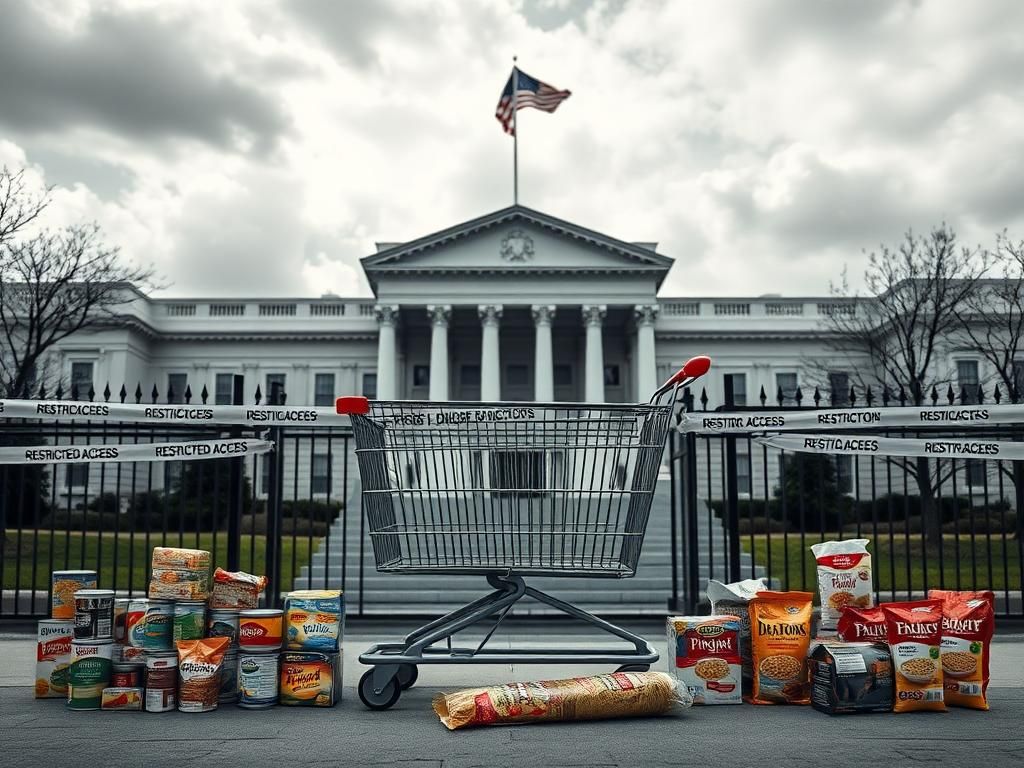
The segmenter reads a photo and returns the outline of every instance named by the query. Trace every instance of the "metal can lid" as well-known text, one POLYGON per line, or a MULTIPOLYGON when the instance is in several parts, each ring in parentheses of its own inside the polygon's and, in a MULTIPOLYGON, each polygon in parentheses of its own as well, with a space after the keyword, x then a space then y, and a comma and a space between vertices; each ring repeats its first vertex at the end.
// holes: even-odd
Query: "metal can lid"
POLYGON ((237 609, 217 608, 210 608, 209 611, 210 615, 229 615, 236 616, 241 612, 237 609))
POLYGON ((76 590, 74 594, 76 598, 80 597, 87 598, 94 598, 109 597, 113 598, 115 594, 114 590, 98 589, 88 589, 84 590, 76 590))
POLYGON ((270 617, 283 616, 283 609, 244 609, 239 612, 240 617, 251 617, 255 618, 260 617, 270 617))
POLYGON ((112 663, 112 671, 119 672, 129 672, 135 670, 139 670, 145 666, 145 662, 122 661, 112 663))
POLYGON ((57 625, 70 627, 74 627, 74 621, 71 619, 58 619, 49 618, 38 620, 38 625, 57 625))
POLYGON ((52 576, 91 576, 95 577, 98 573, 94 570, 56 570, 52 572, 52 576))
POLYGON ((113 645, 113 638, 99 639, 82 639, 72 638, 72 645, 87 646, 94 646, 113 645))

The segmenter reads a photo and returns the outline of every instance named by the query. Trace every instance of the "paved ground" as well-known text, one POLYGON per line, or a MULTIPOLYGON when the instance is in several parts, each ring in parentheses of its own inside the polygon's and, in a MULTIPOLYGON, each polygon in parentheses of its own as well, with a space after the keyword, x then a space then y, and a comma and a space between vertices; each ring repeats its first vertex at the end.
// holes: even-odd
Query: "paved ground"
MULTIPOLYGON (((59 701, 32 699, 34 640, 26 635, 0 634, 0 763, 8 768, 49 764, 80 766, 132 763, 145 766, 210 764, 211 759, 227 765, 376 765, 468 767, 477 766, 556 766, 763 765, 851 767, 900 761, 942 764, 1021 765, 1024 755, 1024 635, 1002 635, 993 649, 992 712, 954 710, 947 714, 880 715, 829 717, 805 707, 695 707, 684 714, 660 718, 447 731, 432 712, 429 701, 438 690, 521 679, 572 675, 583 668, 497 667, 424 667, 419 682, 390 712, 365 711, 352 688, 360 675, 357 652, 370 642, 402 634, 394 625, 376 628, 359 627, 348 634, 344 700, 336 709, 316 710, 281 708, 253 712, 230 706, 205 715, 68 712, 59 701)), ((520 643, 579 644, 585 639, 538 627, 517 627, 520 643)), ((649 637, 660 637, 660 625, 641 627, 649 637)))

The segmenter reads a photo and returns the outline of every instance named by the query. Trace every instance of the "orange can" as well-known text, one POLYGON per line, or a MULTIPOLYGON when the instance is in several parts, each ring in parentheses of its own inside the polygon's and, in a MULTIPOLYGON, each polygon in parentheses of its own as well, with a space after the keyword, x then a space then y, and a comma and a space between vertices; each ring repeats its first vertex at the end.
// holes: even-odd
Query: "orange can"
POLYGON ((248 651, 268 651, 279 650, 282 646, 283 620, 283 609, 248 609, 239 611, 239 648, 248 651))

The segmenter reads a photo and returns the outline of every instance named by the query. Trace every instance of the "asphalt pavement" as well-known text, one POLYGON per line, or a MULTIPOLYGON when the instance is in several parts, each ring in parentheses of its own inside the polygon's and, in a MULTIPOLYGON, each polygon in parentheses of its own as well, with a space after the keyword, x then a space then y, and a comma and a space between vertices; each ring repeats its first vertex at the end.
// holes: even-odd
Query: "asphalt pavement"
MULTIPOLYGON (((611 670, 593 667, 465 666, 422 667, 418 683, 390 711, 372 712, 365 709, 354 691, 361 669, 356 656, 369 642, 401 637, 400 627, 361 627, 347 636, 343 700, 334 709, 277 708, 253 711, 229 705, 207 714, 68 712, 60 701, 33 699, 34 638, 23 634, 0 635, 0 762, 6 768, 43 765, 82 766, 133 764, 143 766, 220 765, 269 766, 318 765, 470 768, 474 766, 503 767, 714 765, 719 766, 825 766, 839 768, 914 762, 953 765, 1020 766, 1024 757, 1024 636, 1001 635, 993 647, 992 711, 952 710, 948 713, 884 714, 830 717, 806 707, 748 706, 695 707, 679 715, 640 719, 480 728, 449 732, 431 710, 431 699, 438 691, 517 680, 563 677, 611 670)), ((514 644, 581 645, 588 639, 543 627, 516 627, 516 636, 499 641, 514 644)), ((653 639, 659 638, 657 625, 649 625, 644 632, 653 639)))

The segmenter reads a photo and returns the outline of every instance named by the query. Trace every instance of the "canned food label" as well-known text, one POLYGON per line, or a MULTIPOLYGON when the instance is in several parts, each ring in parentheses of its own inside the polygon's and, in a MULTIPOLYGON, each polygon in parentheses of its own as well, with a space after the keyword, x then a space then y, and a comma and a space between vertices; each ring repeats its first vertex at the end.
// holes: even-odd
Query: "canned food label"
POLYGON ((164 712, 173 710, 176 705, 177 681, 178 672, 176 658, 155 658, 147 660, 147 667, 145 693, 145 710, 152 712, 164 712))
POLYGON ((237 700, 238 696, 238 658, 237 654, 232 653, 225 655, 222 663, 221 680, 219 697, 219 701, 224 702, 233 702, 237 700))
POLYGON ((93 571, 78 573, 55 571, 52 576, 51 616, 55 619, 73 619, 75 615, 75 603, 74 592, 85 589, 95 589, 97 585, 97 574, 93 571))
POLYGON ((238 614, 216 615, 211 612, 208 623, 207 637, 229 637, 231 645, 237 645, 239 639, 238 614))
POLYGON ((205 621, 205 606, 176 605, 173 624, 173 641, 199 639, 204 637, 205 621))
POLYGON ((88 644, 73 642, 68 687, 68 707, 72 709, 96 709, 100 708, 103 689, 110 686, 113 643, 104 643, 88 644))
POLYGON ((278 654, 260 654, 258 655, 240 655, 238 665, 238 687, 240 695, 239 703, 253 705, 273 704, 277 702, 279 681, 278 672, 278 654))
POLYGON ((241 617, 239 625, 239 642, 241 646, 271 649, 280 648, 282 641, 282 615, 261 617, 241 617))
POLYGON ((73 621, 46 620, 39 622, 37 637, 37 660, 34 692, 35 698, 66 698, 73 636, 73 621))

